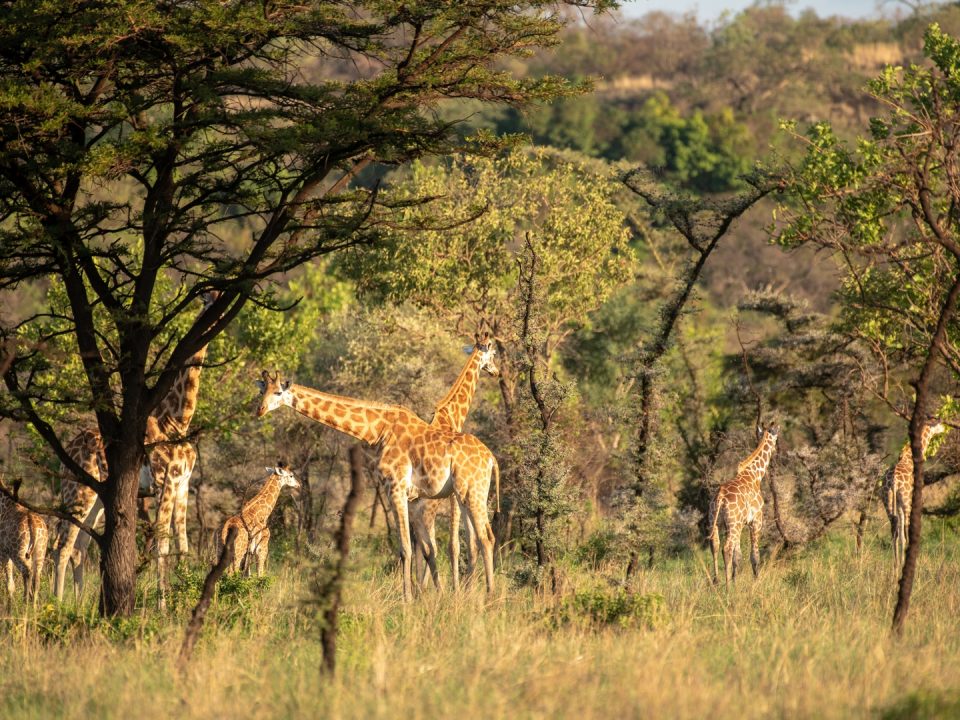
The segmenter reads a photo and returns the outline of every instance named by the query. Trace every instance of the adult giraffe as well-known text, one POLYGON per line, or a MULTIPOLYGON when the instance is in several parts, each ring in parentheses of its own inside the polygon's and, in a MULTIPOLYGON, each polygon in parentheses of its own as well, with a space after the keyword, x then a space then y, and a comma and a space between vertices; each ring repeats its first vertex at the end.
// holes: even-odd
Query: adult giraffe
MULTIPOLYGON (((906 540, 912 503, 913 473, 913 460, 911 447, 909 441, 903 447, 897 463, 884 477, 882 491, 883 502, 891 527, 894 569, 899 572, 903 564, 906 547, 906 540)), ((934 436, 946 432, 947 428, 941 421, 934 419, 926 423, 922 431, 921 440, 921 452, 925 457, 930 441, 934 436)))
MULTIPOLYGON (((186 552, 186 514, 188 483, 196 458, 196 451, 184 438, 196 409, 200 374, 207 349, 204 345, 179 373, 172 386, 148 421, 145 440, 148 456, 141 473, 141 490, 158 492, 158 554, 160 538, 166 538, 165 554, 169 554, 169 530, 172 518, 177 527, 178 551, 186 552)), ((54 540, 54 591, 58 601, 63 597, 67 565, 73 564, 74 593, 79 597, 83 586, 83 564, 91 538, 74 524, 61 519, 54 540)), ((80 482, 69 469, 61 467, 61 506, 75 518, 93 528, 102 516, 103 506, 94 488, 80 482)), ((106 457, 102 439, 95 428, 83 428, 65 446, 65 450, 94 480, 101 481, 107 477, 106 457)), ((212 292, 204 295, 202 313, 206 311, 217 295, 212 292)))
POLYGON ((256 415, 260 417, 284 404, 314 420, 365 442, 378 449, 377 469, 394 512, 400 536, 403 595, 405 601, 412 601, 411 550, 408 501, 416 497, 445 498, 453 494, 468 510, 483 551, 487 590, 493 593, 493 531, 486 513, 491 474, 496 473, 497 487, 499 483, 498 467, 492 453, 474 436, 431 427, 406 408, 333 395, 296 384, 264 371, 258 384, 261 393, 256 415))
POLYGON ((720 543, 718 523, 725 525, 726 537, 723 547, 723 554, 726 584, 735 579, 740 559, 740 537, 744 525, 749 526, 751 543, 751 562, 755 578, 759 570, 759 541, 763 523, 763 499, 759 484, 765 474, 777 443, 779 428, 773 424, 761 432, 759 445, 748 458, 739 464, 736 479, 721 485, 711 504, 709 514, 711 524, 708 536, 710 540, 714 569, 714 582, 718 581, 718 554, 720 543))
MULTIPOLYGON (((452 387, 436 407, 430 426, 461 433, 477 388, 481 371, 495 377, 500 373, 495 363, 496 350, 488 332, 481 336, 475 335, 475 344, 464 348, 469 357, 452 387)), ((419 582, 423 585, 428 568, 436 587, 440 589, 439 578, 436 564, 437 550, 435 522, 444 500, 418 498, 410 503, 411 522, 421 551, 426 562, 419 582)), ((453 494, 449 500, 451 517, 450 540, 450 555, 453 589, 459 589, 459 537, 460 505, 453 494)), ((468 535, 469 565, 468 572, 472 571, 475 557, 476 541, 474 530, 468 519, 467 524, 468 535)))

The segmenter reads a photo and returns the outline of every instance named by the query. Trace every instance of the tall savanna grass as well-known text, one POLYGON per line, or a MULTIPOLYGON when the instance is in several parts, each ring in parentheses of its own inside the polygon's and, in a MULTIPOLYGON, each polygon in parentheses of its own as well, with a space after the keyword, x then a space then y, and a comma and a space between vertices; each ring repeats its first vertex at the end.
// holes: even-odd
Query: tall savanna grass
MULTIPOLYGON (((544 717, 947 717, 960 715, 960 537, 944 523, 929 522, 907 632, 897 640, 888 631, 896 589, 888 544, 880 526, 858 556, 851 532, 835 534, 804 549, 765 561, 759 581, 746 574, 729 594, 707 581, 707 551, 666 560, 638 575, 627 592, 618 587, 621 568, 612 565, 591 572, 572 563, 561 568, 568 594, 559 598, 512 585, 509 566, 499 570, 497 596, 487 599, 479 582, 459 595, 428 590, 409 607, 400 602, 399 584, 377 535, 357 539, 341 620, 336 678, 323 677, 314 611, 305 602, 310 572, 292 561, 275 564, 271 583, 244 582, 222 588, 188 670, 179 673, 175 660, 188 610, 189 591, 173 614, 162 617, 149 608, 133 619, 109 624, 95 619, 89 594, 79 608, 42 603, 35 611, 16 604, 4 619, 5 633, 0 658, 0 718, 333 718, 544 717), (608 617, 583 610, 616 597, 651 599, 643 617, 608 617)), ((150 586, 144 585, 145 606, 149 606, 150 586)))

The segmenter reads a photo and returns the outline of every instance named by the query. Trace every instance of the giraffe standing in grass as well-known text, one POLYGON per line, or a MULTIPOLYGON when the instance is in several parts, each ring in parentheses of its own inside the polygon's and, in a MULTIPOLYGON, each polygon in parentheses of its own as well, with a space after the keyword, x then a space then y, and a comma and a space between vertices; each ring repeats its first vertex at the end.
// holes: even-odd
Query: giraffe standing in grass
POLYGON ((777 442, 779 428, 771 425, 765 431, 758 427, 761 437, 759 445, 751 455, 739 465, 736 479, 721 485, 711 504, 709 513, 710 521, 709 535, 714 567, 714 581, 718 582, 718 553, 720 549, 719 523, 723 524, 726 534, 723 546, 723 554, 726 584, 735 579, 740 559, 740 537, 744 525, 749 526, 751 543, 751 563, 755 577, 759 570, 759 543, 763 522, 763 500, 760 484, 766 472, 777 442))
MULTIPOLYGON (((913 475, 914 466, 910 441, 903 446, 898 462, 884 477, 882 491, 883 502, 891 527, 894 568, 899 571, 903 564, 912 503, 913 475)), ((921 437, 921 451, 925 458, 930 441, 933 437, 946 431, 946 426, 938 420, 933 420, 924 426, 921 437)))
MULTIPOLYGON (((163 559, 169 553, 171 521, 176 529, 177 548, 179 553, 187 552, 186 517, 189 479, 196 460, 196 450, 184 439, 197 406, 200 373, 207 349, 204 345, 179 373, 169 391, 148 421, 144 443, 148 446, 147 462, 141 470, 140 478, 141 492, 154 492, 158 494, 157 535, 158 566, 163 573, 163 559)), ((55 576, 54 589, 57 599, 63 598, 67 565, 73 564, 75 596, 80 596, 83 584, 83 564, 91 537, 71 523, 60 520, 54 543, 55 576)), ((80 482, 72 472, 64 467, 61 471, 61 504, 71 515, 92 528, 98 523, 103 512, 103 506, 94 489, 80 482)), ((96 429, 86 428, 77 433, 65 446, 66 451, 97 483, 105 480, 108 472, 103 441, 96 429)), ((206 311, 217 295, 213 292, 204 294, 202 313, 206 311)), ((161 608, 165 600, 161 592, 161 608)))
MULTIPOLYGON (((80 597, 83 587, 83 566, 91 537, 74 524, 60 519, 55 536, 53 546, 54 576, 54 593, 57 600, 62 600, 68 565, 72 565, 75 597, 80 597)), ((62 465, 60 472, 60 492, 61 504, 66 512, 89 527, 95 527, 103 512, 103 505, 94 489, 80 482, 71 470, 62 465)), ((97 482, 106 480, 107 468, 104 446, 99 432, 91 428, 83 428, 63 447, 69 456, 97 482)))
POLYGON ((263 575, 269 547, 270 531, 267 524, 269 517, 273 511, 283 487, 300 488, 299 482, 285 464, 279 462, 276 468, 267 468, 268 474, 257 494, 243 505, 239 514, 230 517, 225 521, 220 534, 221 549, 226 540, 230 527, 236 527, 237 533, 233 542, 230 572, 238 572, 244 559, 248 559, 247 567, 249 571, 249 560, 255 559, 258 577, 263 575))
POLYGON ((24 601, 36 600, 39 590, 43 564, 46 556, 48 535, 47 526, 42 516, 27 509, 5 494, 0 494, 0 560, 6 568, 8 596, 12 602, 15 591, 14 570, 18 571, 24 581, 24 601))
MULTIPOLYGON (((494 377, 500 374, 495 364, 495 346, 487 332, 482 336, 476 335, 474 346, 465 348, 469 358, 449 391, 436 407, 430 426, 456 432, 461 432, 478 385, 481 370, 494 377)), ((411 501, 410 508, 411 521, 420 550, 426 562, 419 583, 424 584, 428 568, 436 587, 440 588, 436 563, 437 549, 435 522, 444 500, 423 498, 411 501)), ((450 541, 450 554, 453 589, 459 589, 459 525, 461 513, 459 503, 455 495, 451 495, 449 501, 451 518, 450 541)), ((473 570, 476 554, 476 539, 473 527, 468 520, 466 525, 468 532, 468 575, 473 570)))
POLYGON ((406 408, 332 395, 295 384, 264 372, 259 384, 261 395, 256 415, 261 416, 283 405, 289 406, 301 414, 376 447, 379 451, 377 470, 393 509, 400 535, 403 597, 406 602, 412 599, 411 548, 408 501, 416 497, 447 498, 452 492, 467 509, 481 545, 488 593, 494 590, 493 565, 493 532, 486 512, 491 477, 495 472, 499 491, 499 474, 493 454, 474 436, 431 427, 406 408))

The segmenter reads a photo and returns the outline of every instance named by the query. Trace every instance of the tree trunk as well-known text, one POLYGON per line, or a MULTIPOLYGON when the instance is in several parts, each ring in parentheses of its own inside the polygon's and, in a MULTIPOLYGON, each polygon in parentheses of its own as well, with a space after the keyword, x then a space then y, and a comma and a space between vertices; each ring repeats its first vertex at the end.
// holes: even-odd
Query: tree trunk
POLYGON ((954 280, 940 313, 936 330, 932 339, 920 374, 915 384, 916 396, 910 424, 910 439, 913 462, 913 476, 912 503, 907 545, 893 620, 893 630, 898 635, 902 633, 909 608, 921 540, 923 474, 922 432, 924 427, 926 402, 929 391, 929 381, 935 367, 937 356, 941 353, 949 322, 955 314, 960 293, 960 274, 954 280))
POLYGON ((100 542, 101 556, 101 582, 100 613, 104 616, 130 616, 134 610, 136 593, 137 561, 136 529, 137 523, 137 499, 139 483, 140 458, 139 447, 129 445, 114 452, 108 451, 109 481, 102 498, 104 504, 105 522, 103 536, 100 542))
POLYGON ((342 510, 340 526, 335 536, 337 554, 332 572, 332 576, 325 587, 324 598, 326 605, 324 612, 324 621, 321 631, 322 663, 322 671, 330 675, 334 674, 336 665, 336 643, 338 628, 338 617, 344 575, 348 558, 354 518, 363 487, 362 477, 363 465, 360 446, 354 445, 349 452, 351 485, 342 510))

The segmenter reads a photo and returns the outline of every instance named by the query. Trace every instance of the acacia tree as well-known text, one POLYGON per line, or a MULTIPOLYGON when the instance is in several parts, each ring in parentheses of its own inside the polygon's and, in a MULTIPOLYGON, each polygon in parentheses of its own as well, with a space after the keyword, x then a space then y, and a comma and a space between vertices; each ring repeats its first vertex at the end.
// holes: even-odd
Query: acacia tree
POLYGON ((806 135, 808 150, 802 163, 793 169, 789 184, 796 204, 783 209, 783 224, 777 230, 779 242, 790 247, 806 243, 833 251, 848 273, 841 295, 846 329, 872 349, 882 368, 876 392, 910 420, 909 433, 914 470, 908 543, 893 620, 894 631, 901 632, 907 615, 920 546, 923 501, 924 458, 921 449, 921 433, 928 411, 935 409, 929 398, 942 375, 960 375, 960 331, 956 313, 960 290, 960 159, 960 43, 933 25, 925 33, 924 51, 931 65, 889 68, 869 85, 869 93, 885 107, 883 113, 871 121, 868 136, 859 140, 854 150, 836 138, 828 123, 815 124, 806 135), (910 378, 907 387, 897 382, 898 371, 910 378))
POLYGON ((344 271, 357 281, 359 291, 371 298, 412 303, 471 333, 480 323, 497 337, 500 398, 505 439, 503 471, 508 502, 505 522, 498 534, 502 541, 511 535, 514 513, 526 521, 539 569, 548 564, 547 537, 555 519, 566 512, 561 498, 568 467, 561 456, 556 425, 573 403, 556 378, 556 355, 570 335, 632 275, 635 265, 623 214, 614 200, 621 187, 608 166, 576 155, 540 148, 518 149, 495 158, 466 155, 448 164, 415 163, 411 176, 393 188, 398 200, 437 195, 435 203, 404 209, 399 229, 389 232, 382 243, 367 254, 343 253, 344 271), (476 215, 474 222, 461 221, 476 215))
MULTIPOLYGON (((3 415, 32 424, 61 461, 103 498, 106 522, 101 538, 102 613, 127 615, 133 611, 136 573, 136 494, 147 419, 195 351, 222 332, 247 302, 269 302, 269 280, 317 256, 374 239, 384 208, 376 191, 351 183, 366 166, 449 152, 461 145, 453 124, 431 111, 442 101, 461 98, 517 103, 560 95, 573 88, 553 78, 520 80, 494 66, 495 60, 554 43, 563 20, 550 2, 505 3, 482 0, 474 3, 218 1, 143 3, 132 0, 37 2, 22 0, 2 4, 0 23, 0 291, 50 277, 62 280, 69 303, 67 317, 83 364, 86 386, 70 400, 93 411, 106 447, 109 476, 97 482, 70 458, 51 419, 39 379, 53 370, 26 343, 6 365, 3 415), (221 291, 213 305, 168 344, 158 342, 167 327, 207 290, 221 291), (163 274, 174 277, 180 291, 161 305, 154 293, 163 274), (93 314, 101 309, 108 319, 109 333, 99 333, 93 314)), ((37 317, 3 325, 4 340, 36 334, 37 317)), ((604 8, 605 0, 576 4, 604 8)))

